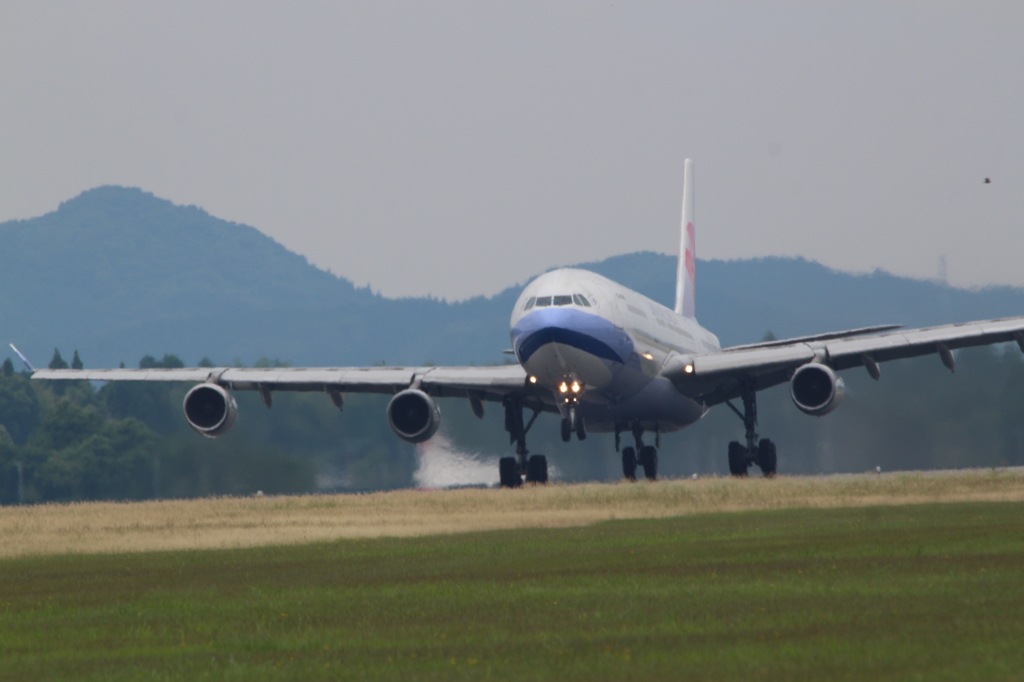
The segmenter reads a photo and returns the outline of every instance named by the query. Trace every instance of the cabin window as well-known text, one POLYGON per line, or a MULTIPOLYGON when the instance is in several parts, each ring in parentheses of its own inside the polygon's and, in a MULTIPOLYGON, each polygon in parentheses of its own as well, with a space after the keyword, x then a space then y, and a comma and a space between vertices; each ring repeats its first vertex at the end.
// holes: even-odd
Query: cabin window
POLYGON ((574 302, 578 305, 587 307, 591 307, 589 301, 585 297, 580 294, 574 294, 573 297, 574 302))
POLYGON ((526 302, 524 306, 523 310, 528 310, 535 306, 534 305, 536 300, 536 298, 534 297, 530 297, 526 302))
POLYGON ((551 305, 551 296, 542 296, 536 298, 535 305, 537 307, 546 307, 551 305))
POLYGON ((573 299, 572 295, 559 295, 553 297, 553 304, 557 306, 561 306, 570 305, 573 303, 573 299))
POLYGON ((647 319, 647 316, 642 309, 630 304, 627 304, 627 309, 632 313, 637 316, 642 318, 647 319))

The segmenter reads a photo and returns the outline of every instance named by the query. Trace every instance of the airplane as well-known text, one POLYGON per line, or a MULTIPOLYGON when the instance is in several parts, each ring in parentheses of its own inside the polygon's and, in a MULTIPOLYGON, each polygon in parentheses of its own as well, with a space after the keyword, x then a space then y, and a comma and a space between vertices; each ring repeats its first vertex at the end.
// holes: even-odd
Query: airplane
POLYGON ((230 431, 239 413, 232 391, 256 390, 269 409, 277 391, 323 392, 341 409, 347 392, 392 394, 385 413, 393 433, 410 444, 429 441, 442 423, 437 398, 466 398, 474 414, 482 419, 486 402, 500 403, 515 455, 499 459, 500 485, 511 488, 548 481, 547 458, 527 450, 527 435, 541 413, 560 416, 562 441, 583 440, 590 433, 613 433, 625 480, 636 481, 638 466, 649 481, 657 478, 660 435, 696 424, 714 406, 724 404, 742 420, 745 439, 728 444, 728 466, 732 476, 744 476, 756 464, 767 478, 777 474, 776 444, 758 434, 756 392, 788 381, 794 406, 808 415, 822 416, 836 409, 845 395, 840 371, 862 366, 877 381, 881 362, 933 354, 951 371, 955 369, 954 349, 1015 341, 1024 353, 1024 316, 906 330, 897 325, 884 325, 722 348, 717 337, 697 323, 695 297, 694 163, 684 160, 681 235, 673 310, 595 273, 570 267, 542 274, 525 287, 511 312, 510 337, 517 364, 488 367, 217 368, 36 370, 31 375, 36 380, 163 381, 195 383, 183 400, 186 422, 201 436, 213 438, 230 431), (634 441, 620 448, 623 434, 634 441), (653 433, 653 445, 643 439, 653 433))

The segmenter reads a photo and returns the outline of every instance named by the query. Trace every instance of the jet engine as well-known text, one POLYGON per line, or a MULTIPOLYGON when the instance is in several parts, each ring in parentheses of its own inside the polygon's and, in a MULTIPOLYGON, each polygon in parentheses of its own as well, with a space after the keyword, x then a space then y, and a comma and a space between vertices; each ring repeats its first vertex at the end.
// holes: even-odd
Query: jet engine
POLYGON ((421 443, 430 439, 436 432, 440 425, 440 411, 436 401, 420 389, 407 389, 396 394, 390 402, 387 408, 388 421, 393 431, 399 438, 412 443, 421 443))
POLYGON ((201 435, 210 438, 214 438, 223 434, 231 429, 237 419, 237 405, 235 400, 228 390, 219 385, 211 383, 203 383, 192 388, 185 396, 183 406, 186 419, 192 429, 201 435))
POLYGON ((842 379, 828 366, 813 362, 804 365, 797 369, 791 380, 791 396, 796 406, 804 413, 815 416, 820 416, 830 413, 839 405, 845 393, 845 385, 842 379))

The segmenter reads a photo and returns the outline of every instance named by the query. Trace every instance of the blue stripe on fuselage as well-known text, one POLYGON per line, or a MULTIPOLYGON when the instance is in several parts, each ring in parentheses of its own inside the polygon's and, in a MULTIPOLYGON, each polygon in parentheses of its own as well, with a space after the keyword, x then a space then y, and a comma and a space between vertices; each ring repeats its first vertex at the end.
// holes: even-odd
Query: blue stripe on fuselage
POLYGON ((609 361, 625 364, 633 354, 634 346, 631 337, 622 329, 603 317, 571 307, 549 307, 535 310, 522 317, 512 329, 513 344, 517 356, 521 363, 525 363, 540 348, 550 343, 564 344, 609 361))

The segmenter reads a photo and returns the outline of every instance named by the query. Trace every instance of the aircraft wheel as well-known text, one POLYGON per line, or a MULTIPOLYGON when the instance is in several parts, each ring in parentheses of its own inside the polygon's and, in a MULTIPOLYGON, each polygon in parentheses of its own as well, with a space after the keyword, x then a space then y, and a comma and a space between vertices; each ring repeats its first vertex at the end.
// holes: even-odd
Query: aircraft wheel
POLYGON ((639 458, 640 462, 644 469, 645 476, 648 480, 653 481, 657 479, 658 455, 656 447, 652 446, 646 446, 641 449, 639 458))
POLYGON ((582 441, 585 440, 587 435, 585 427, 584 421, 581 417, 577 416, 576 421, 576 433, 578 440, 582 441))
POLYGON ((636 472, 637 462, 635 449, 631 447, 627 447, 622 449, 622 459, 623 473, 626 480, 631 481, 636 481, 636 472))
POLYGON ((567 443, 571 440, 572 432, 572 426, 568 418, 563 418, 561 422, 561 435, 562 441, 567 443))
POLYGON ((777 455, 776 446, 770 439, 762 439, 759 443, 757 455, 757 464, 761 469, 765 477, 772 477, 776 474, 777 466, 777 455))
POLYGON ((737 477, 746 477, 748 466, 745 449, 739 442, 734 441, 729 443, 728 452, 728 458, 730 474, 737 477))
POLYGON ((527 463, 527 468, 526 481, 535 483, 544 484, 548 483, 548 467, 545 455, 531 455, 527 463))
POLYGON ((522 479, 519 473, 516 458, 512 457, 502 457, 499 462, 499 469, 500 483, 501 487, 512 488, 516 488, 522 486, 522 479))

